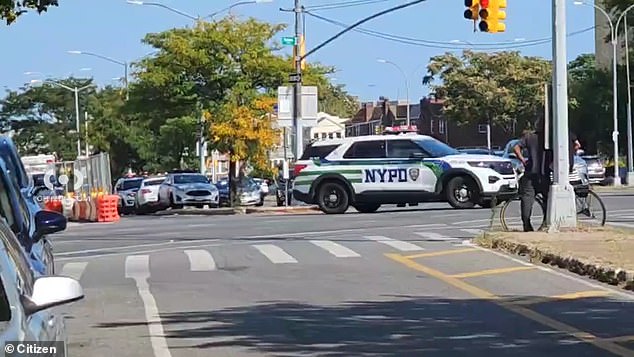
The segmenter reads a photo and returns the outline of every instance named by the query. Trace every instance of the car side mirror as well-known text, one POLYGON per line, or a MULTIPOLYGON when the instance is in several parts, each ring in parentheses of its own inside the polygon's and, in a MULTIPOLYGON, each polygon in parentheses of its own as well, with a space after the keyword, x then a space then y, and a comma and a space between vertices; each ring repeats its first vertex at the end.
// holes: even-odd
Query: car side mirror
POLYGON ((35 216, 35 237, 37 241, 46 235, 51 234, 65 230, 67 226, 67 220, 65 216, 59 213, 51 211, 46 210, 42 210, 37 212, 35 216))
POLYGON ((423 153, 419 152, 415 152, 410 154, 410 158, 415 159, 421 159, 425 158, 425 155, 423 153))
POLYGON ((43 310, 77 301, 84 298, 83 290, 79 282, 73 278, 61 276, 45 276, 36 279, 33 286, 33 292, 31 296, 22 296, 23 305, 27 316, 43 310))

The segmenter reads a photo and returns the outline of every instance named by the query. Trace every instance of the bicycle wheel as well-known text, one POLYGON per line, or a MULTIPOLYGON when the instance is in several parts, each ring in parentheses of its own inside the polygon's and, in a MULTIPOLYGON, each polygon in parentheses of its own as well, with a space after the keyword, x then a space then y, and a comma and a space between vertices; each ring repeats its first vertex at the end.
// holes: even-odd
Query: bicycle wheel
POLYGON ((577 212, 578 222, 590 226, 604 226, 607 219, 607 212, 604 204, 600 196, 590 189, 585 197, 576 196, 575 200, 577 205, 577 212), (599 207, 594 208, 595 206, 599 207))
MULTIPOLYGON (((517 199, 506 201, 501 209, 500 214, 501 228, 505 231, 523 231, 523 223, 521 219, 521 201, 517 199)), ((531 224, 535 230, 542 230, 546 225, 546 209, 542 196, 537 196, 533 205, 531 216, 531 224)))

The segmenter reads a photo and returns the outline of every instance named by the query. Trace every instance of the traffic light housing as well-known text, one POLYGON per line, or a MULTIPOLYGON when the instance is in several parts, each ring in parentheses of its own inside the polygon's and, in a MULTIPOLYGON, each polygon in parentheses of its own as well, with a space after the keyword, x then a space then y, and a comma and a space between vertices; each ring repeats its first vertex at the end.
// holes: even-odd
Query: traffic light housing
POLYGON ((467 8, 464 12, 464 18, 468 20, 477 21, 479 18, 480 4, 480 0, 465 0, 465 7, 468 7, 467 8))
POLYGON ((479 24, 479 29, 483 32, 494 33, 505 32, 506 28, 505 24, 502 21, 506 19, 506 14, 505 10, 507 6, 507 0, 481 0, 480 7, 479 16, 481 20, 479 24))

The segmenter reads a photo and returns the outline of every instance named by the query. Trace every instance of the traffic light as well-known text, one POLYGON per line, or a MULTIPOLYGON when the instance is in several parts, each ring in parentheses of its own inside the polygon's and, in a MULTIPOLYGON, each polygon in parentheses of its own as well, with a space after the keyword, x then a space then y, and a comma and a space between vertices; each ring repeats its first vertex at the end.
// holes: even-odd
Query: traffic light
MULTIPOLYGON (((480 1, 481 0, 465 0, 465 5, 468 9, 465 10, 464 14, 464 18, 468 20, 471 20, 476 21, 479 19, 480 1)), ((489 1, 487 0, 482 0, 485 1, 489 1)))
POLYGON ((481 0, 480 7, 479 16, 481 20, 479 24, 479 29, 483 32, 494 33, 505 32, 506 28, 505 24, 501 21, 506 19, 506 13, 504 10, 507 6, 506 0, 481 0))

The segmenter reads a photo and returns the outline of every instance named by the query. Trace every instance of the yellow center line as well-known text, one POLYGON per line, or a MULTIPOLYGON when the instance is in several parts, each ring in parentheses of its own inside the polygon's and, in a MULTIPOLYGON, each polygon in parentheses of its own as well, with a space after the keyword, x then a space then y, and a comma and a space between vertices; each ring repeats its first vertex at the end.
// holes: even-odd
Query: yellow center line
POLYGON ((492 293, 434 269, 413 261, 408 257, 397 254, 389 253, 387 257, 412 269, 422 272, 443 282, 466 292, 478 298, 489 300, 508 310, 548 327, 564 332, 580 340, 591 344, 599 348, 610 352, 618 356, 629 357, 634 357, 634 351, 630 350, 619 345, 614 342, 598 338, 594 335, 580 330, 576 328, 538 313, 525 307, 516 305, 512 303, 503 301, 502 298, 497 296, 492 293))
POLYGON ((468 272, 454 275, 450 275, 450 277, 459 279, 466 278, 483 276, 490 275, 501 274, 519 271, 531 270, 536 269, 536 266, 522 266, 518 267, 513 267, 503 268, 491 269, 473 272, 468 272))
POLYGON ((558 295, 550 297, 553 299, 562 300, 580 299, 583 298, 601 297, 605 297, 611 295, 610 291, 600 290, 593 290, 589 291, 584 291, 567 294, 558 295))
POLYGON ((428 257, 444 256, 445 255, 458 254, 477 251, 481 251, 479 249, 473 248, 466 248, 464 249, 458 249, 439 251, 426 253, 414 254, 415 255, 402 256, 405 258, 412 259, 428 257))

